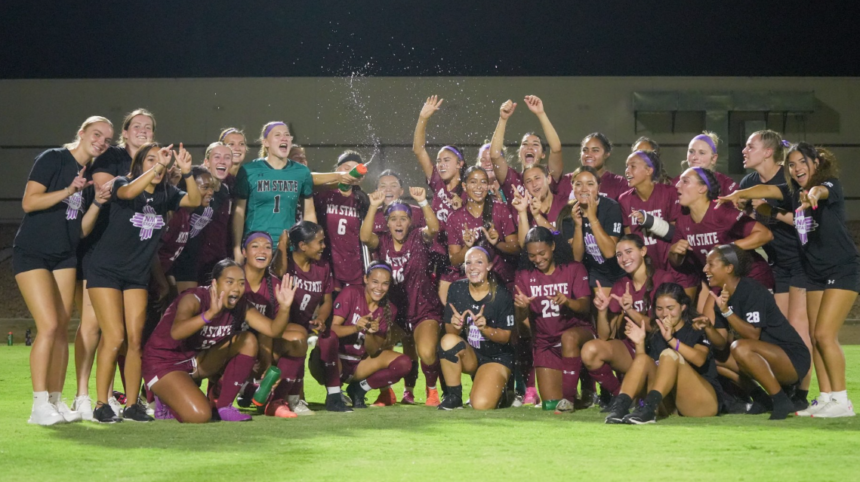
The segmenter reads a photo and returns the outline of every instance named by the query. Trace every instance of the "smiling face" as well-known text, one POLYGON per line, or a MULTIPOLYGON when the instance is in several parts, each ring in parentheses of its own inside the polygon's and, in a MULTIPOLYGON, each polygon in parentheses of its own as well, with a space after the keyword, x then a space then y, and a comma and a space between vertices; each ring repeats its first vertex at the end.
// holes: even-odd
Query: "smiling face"
POLYGON ((378 268, 372 270, 369 274, 365 276, 365 294, 370 297, 370 299, 377 303, 385 297, 389 290, 391 282, 391 272, 382 268, 378 268))
POLYGON ((544 158, 544 152, 541 140, 537 135, 526 134, 522 140, 518 152, 519 158, 524 168, 530 167, 540 162, 540 160, 544 158))
POLYGON ((690 167, 700 167, 712 170, 717 161, 717 153, 713 151, 708 143, 703 140, 697 139, 693 139, 688 146, 687 161, 690 167))
POLYGON ((687 169, 680 177, 676 184, 676 188, 679 196, 679 203, 683 206, 689 206, 707 195, 708 188, 701 180, 698 173, 692 169, 687 169))
POLYGON ((460 169, 464 163, 455 153, 448 149, 441 149, 437 155, 436 162, 436 167, 443 181, 448 182, 455 178, 459 177, 460 173, 460 169))
POLYGON ((244 271, 240 268, 236 266, 231 266, 223 270, 216 282, 216 289, 217 297, 224 293, 224 307, 229 310, 235 308, 239 300, 244 293, 245 285, 245 280, 244 271))
POLYGON ((540 242, 531 242, 527 244, 526 249, 529 260, 533 263, 535 267, 543 273, 545 273, 551 269, 554 265, 553 251, 555 246, 554 243, 540 242))
MULTIPOLYGON (((385 193, 384 204, 386 207, 396 200, 402 198, 404 191, 397 177, 389 175, 386 176, 381 176, 378 181, 377 189, 385 193)), ((356 165, 353 162, 353 167, 356 165)))
POLYGON ((465 274, 470 283, 475 284, 480 284, 486 281, 489 273, 492 268, 485 253, 477 249, 470 249, 466 254, 464 265, 465 274))
POLYGON ((217 146, 212 148, 207 159, 204 159, 204 165, 213 173, 215 177, 221 181, 225 180, 230 173, 230 170, 233 165, 233 152, 229 146, 217 146))
POLYGON ((246 140, 244 134, 238 133, 231 133, 224 137, 223 143, 229 147, 232 152, 231 162, 235 165, 241 165, 245 158, 247 150, 246 140))
POLYGON ((126 145, 135 150, 139 149, 143 145, 152 141, 154 134, 154 124, 152 118, 146 115, 137 115, 132 118, 127 129, 122 131, 122 137, 126 145))
POLYGON ((321 258, 326 246, 325 243, 325 234, 323 230, 319 230, 313 239, 307 242, 303 242, 299 243, 299 250, 308 258, 315 261, 319 261, 321 258))
POLYGON ((263 146, 265 146, 268 154, 282 160, 286 160, 289 153, 293 137, 289 132, 288 128, 284 125, 276 125, 271 130, 266 138, 262 142, 263 146))
POLYGON ((599 184, 593 174, 588 172, 582 172, 572 179, 572 192, 577 201, 584 205, 588 205, 589 203, 599 199, 599 184))
POLYGON ((653 169, 644 160, 639 154, 632 154, 627 158, 626 163, 625 176, 630 187, 635 187, 644 182, 647 182, 652 180, 653 169))
POLYGON ((547 181, 547 177, 541 169, 537 168, 527 168, 523 174, 523 184, 530 194, 534 197, 541 200, 545 198, 549 191, 549 184, 547 181))
POLYGON ((720 255, 713 249, 707 256, 703 271, 706 276, 709 287, 721 287, 728 283, 728 282, 733 275, 733 267, 725 263, 720 255))
POLYGON ((634 242, 627 240, 617 242, 616 249, 616 260, 623 270, 629 274, 633 274, 644 262, 644 257, 647 253, 647 247, 638 248, 634 242))
POLYGON ((273 256, 273 250, 271 241, 263 237, 258 237, 250 242, 243 248, 242 253, 246 261, 246 265, 261 270, 266 269, 271 263, 273 256))
POLYGON ((600 140, 595 137, 591 137, 582 147, 580 161, 582 166, 590 166, 599 171, 603 168, 605 163, 609 156, 600 140))
POLYGON ((408 235, 411 224, 411 219, 407 213, 399 209, 389 213, 387 223, 390 232, 394 240, 401 244, 405 240, 407 235, 408 235))
POLYGON ((802 188, 806 188, 818 168, 818 159, 810 160, 804 156, 800 151, 794 151, 789 154, 786 165, 788 166, 789 173, 792 178, 802 188))
POLYGON ((475 169, 468 175, 466 180, 463 183, 463 187, 468 197, 468 199, 474 202, 482 203, 485 199, 488 193, 489 185, 489 179, 485 171, 481 169, 475 169))
POLYGON ((655 313, 658 319, 660 319, 663 323, 673 327, 677 326, 682 320, 681 316, 687 305, 682 305, 671 296, 667 295, 662 295, 656 300, 655 313))
POLYGON ((105 152, 112 142, 113 133, 113 129, 111 125, 104 122, 96 122, 87 127, 85 130, 79 132, 80 141, 79 145, 87 155, 88 157, 95 158, 105 152))
POLYGON ((196 182, 201 195, 201 206, 205 208, 209 206, 214 195, 214 183, 211 174, 207 173, 204 173, 194 179, 196 182))

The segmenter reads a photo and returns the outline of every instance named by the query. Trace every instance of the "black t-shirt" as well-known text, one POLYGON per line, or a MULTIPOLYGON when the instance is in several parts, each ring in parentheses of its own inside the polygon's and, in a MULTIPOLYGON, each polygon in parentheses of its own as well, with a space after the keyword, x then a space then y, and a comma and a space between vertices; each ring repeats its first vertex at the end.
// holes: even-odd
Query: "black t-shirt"
MULTIPOLYGON (((801 262, 801 247, 794 227, 775 218, 762 215, 757 211, 753 211, 753 218, 767 227, 773 232, 773 240, 763 247, 768 256, 768 261, 771 266, 789 267, 801 262)), ((780 167, 777 173, 769 180, 763 183, 758 173, 754 172, 748 174, 739 182, 740 189, 744 189, 762 184, 766 185, 777 186, 785 185, 784 168, 780 167)), ((793 210, 789 201, 769 199, 765 201, 774 209, 793 210)))
MULTIPOLYGON (((705 379, 716 384, 718 375, 716 365, 710 350, 710 344, 702 331, 694 329, 689 324, 685 323, 678 331, 674 333, 674 337, 681 343, 691 347, 698 345, 704 345, 709 349, 706 361, 701 366, 697 367, 690 362, 690 366, 705 379)), ((675 346, 670 346, 658 329, 648 339, 646 345, 646 351, 649 356, 656 361, 660 359, 660 354, 667 349, 675 350, 675 346)))
MULTIPOLYGON (((83 191, 77 193, 46 209, 25 214, 13 244, 18 249, 37 257, 64 258, 74 256, 81 237, 81 222, 89 204, 83 191)), ((62 191, 69 186, 82 168, 66 147, 46 150, 36 158, 27 180, 36 182, 46 187, 46 193, 62 191)))
MULTIPOLYGON (((483 299, 477 301, 473 299, 469 290, 469 281, 464 279, 456 281, 450 285, 444 316, 444 322, 449 325, 453 315, 452 304, 461 315, 468 310, 476 314, 484 307, 483 315, 486 319, 487 326, 503 330, 512 330, 514 326, 514 309, 513 300, 510 294, 504 286, 498 285, 494 299, 490 293, 483 299)), ((476 352, 486 357, 493 357, 504 354, 513 355, 513 347, 509 343, 505 344, 496 343, 483 337, 478 329, 471 322, 471 318, 467 316, 460 334, 476 352)))
MULTIPOLYGON (((614 255, 608 258, 604 257, 598 246, 591 227, 591 222, 588 218, 583 217, 582 233, 584 238, 585 250, 583 261, 590 275, 595 272, 613 281, 626 274, 618 264, 614 255)), ((597 207, 597 216, 599 224, 609 236, 620 238, 623 234, 623 221, 621 208, 617 201, 606 197, 601 197, 597 207)))
MULTIPOLYGON (((132 158, 124 147, 117 146, 109 146, 107 150, 94 160, 92 166, 88 171, 86 175, 88 179, 92 180, 92 175, 96 173, 108 173, 113 177, 128 176, 131 168, 132 158)), ((83 239, 79 250, 79 254, 83 254, 91 250, 102 236, 106 229, 109 221, 111 204, 107 203, 100 211, 92 231, 87 237, 83 239)))
POLYGON ((818 281, 828 279, 835 275, 847 272, 856 273, 860 267, 860 254, 851 236, 846 227, 844 197, 840 180, 831 177, 821 184, 829 190, 828 198, 819 201, 817 210, 808 209, 800 212, 796 211, 800 204, 800 188, 795 184, 792 192, 787 185, 780 186, 784 198, 790 201, 791 208, 795 211, 795 229, 803 251, 804 268, 808 277, 818 281))
MULTIPOLYGON (((792 349, 806 350, 804 343, 797 331, 792 327, 777 306, 773 296, 763 285, 750 278, 742 278, 739 282, 735 291, 730 298, 728 304, 731 309, 737 316, 761 330, 759 340, 773 344, 787 350, 792 349)), ((716 318, 724 323, 728 324, 717 307, 716 318)))
POLYGON ((120 278, 138 281, 148 280, 151 266, 161 236, 167 223, 166 216, 168 212, 178 210, 181 199, 187 194, 168 183, 156 187, 153 193, 144 192, 131 200, 123 200, 117 197, 117 193, 120 188, 129 184, 128 177, 118 177, 113 184, 109 222, 107 228, 93 250, 88 269, 92 268, 108 272, 120 278))

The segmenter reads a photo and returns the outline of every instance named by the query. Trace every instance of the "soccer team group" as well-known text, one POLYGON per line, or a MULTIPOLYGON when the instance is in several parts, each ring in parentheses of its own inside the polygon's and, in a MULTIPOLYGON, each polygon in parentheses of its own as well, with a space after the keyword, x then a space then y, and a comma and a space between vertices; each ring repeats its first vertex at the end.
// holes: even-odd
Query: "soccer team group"
POLYGON ((656 141, 640 137, 629 153, 618 154, 605 134, 591 133, 582 140, 578 168, 565 173, 561 142, 538 96, 522 100, 542 130, 524 134, 515 153, 505 149, 506 126, 518 103, 503 102, 491 141, 470 156, 452 144, 428 153, 424 136, 431 117, 445 108, 435 95, 420 108, 412 147, 428 186, 408 187, 397 173, 387 169, 370 181, 361 154, 348 149, 330 167, 308 161, 284 122, 269 122, 261 128, 259 158, 247 162, 247 135, 237 128, 225 129, 196 166, 184 147, 155 143, 156 118, 143 108, 129 113, 118 130, 106 117, 88 117, 70 144, 40 153, 32 167, 22 202, 25 214, 13 246, 15 279, 39 330, 29 357, 34 395, 30 423, 45 425, 83 420, 105 423, 173 419, 187 423, 251 420, 246 408, 254 403, 261 415, 285 418, 313 415, 304 397, 305 370, 326 389, 325 410, 343 413, 368 406, 367 393, 378 389, 377 407, 398 403, 392 385, 404 379, 400 403, 414 404, 419 370, 426 380, 425 404, 443 409, 537 406, 560 414, 599 405, 609 423, 644 424, 674 413, 695 418, 737 413, 831 417, 855 416, 846 392, 845 360, 837 336, 860 289, 860 255, 845 225, 844 199, 835 157, 827 150, 804 142, 792 144, 770 129, 751 134, 742 152, 748 172, 739 185, 715 169, 720 141, 710 132, 690 140, 683 174, 669 179, 656 141), (76 309, 82 317, 73 345, 78 392, 71 407, 61 399, 69 357, 68 322, 76 309), (813 366, 821 394, 810 404, 807 400, 813 366), (462 394, 462 375, 472 377, 471 392, 462 394), (126 398, 113 386, 118 366, 126 398), (95 366, 95 404, 87 389, 95 366), (377 185, 373 193, 361 190, 361 182, 377 185))

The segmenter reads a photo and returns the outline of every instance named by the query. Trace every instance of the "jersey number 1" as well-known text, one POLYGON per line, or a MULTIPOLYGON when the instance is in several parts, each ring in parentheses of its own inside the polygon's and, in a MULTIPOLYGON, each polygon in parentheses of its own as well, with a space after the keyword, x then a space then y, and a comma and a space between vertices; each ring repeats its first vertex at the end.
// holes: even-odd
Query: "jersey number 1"
POLYGON ((277 194, 274 198, 274 206, 273 213, 279 213, 280 211, 280 200, 281 196, 277 194))

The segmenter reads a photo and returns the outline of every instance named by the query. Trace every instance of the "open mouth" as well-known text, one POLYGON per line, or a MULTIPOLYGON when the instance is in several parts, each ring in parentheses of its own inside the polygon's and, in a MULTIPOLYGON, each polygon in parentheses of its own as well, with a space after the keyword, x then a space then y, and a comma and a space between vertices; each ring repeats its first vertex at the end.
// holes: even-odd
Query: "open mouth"
POLYGON ((797 174, 796 176, 798 183, 799 183, 807 177, 807 174, 805 173, 799 173, 801 174, 797 174))
POLYGON ((623 261, 622 264, 622 268, 626 270, 624 271, 629 271, 633 266, 633 261, 631 260, 627 260, 629 261, 623 261))
POLYGON ((239 296, 237 295, 231 295, 227 297, 227 300, 230 305, 237 303, 239 296))
POLYGON ((397 237, 401 237, 404 235, 405 231, 404 229, 396 229, 395 228, 394 233, 397 237))
POLYGON ((384 296, 384 292, 383 292, 380 290, 371 290, 371 294, 376 298, 380 298, 384 296))
POLYGON ((531 164, 535 162, 536 157, 534 153, 526 153, 524 157, 524 159, 527 164, 531 164))

